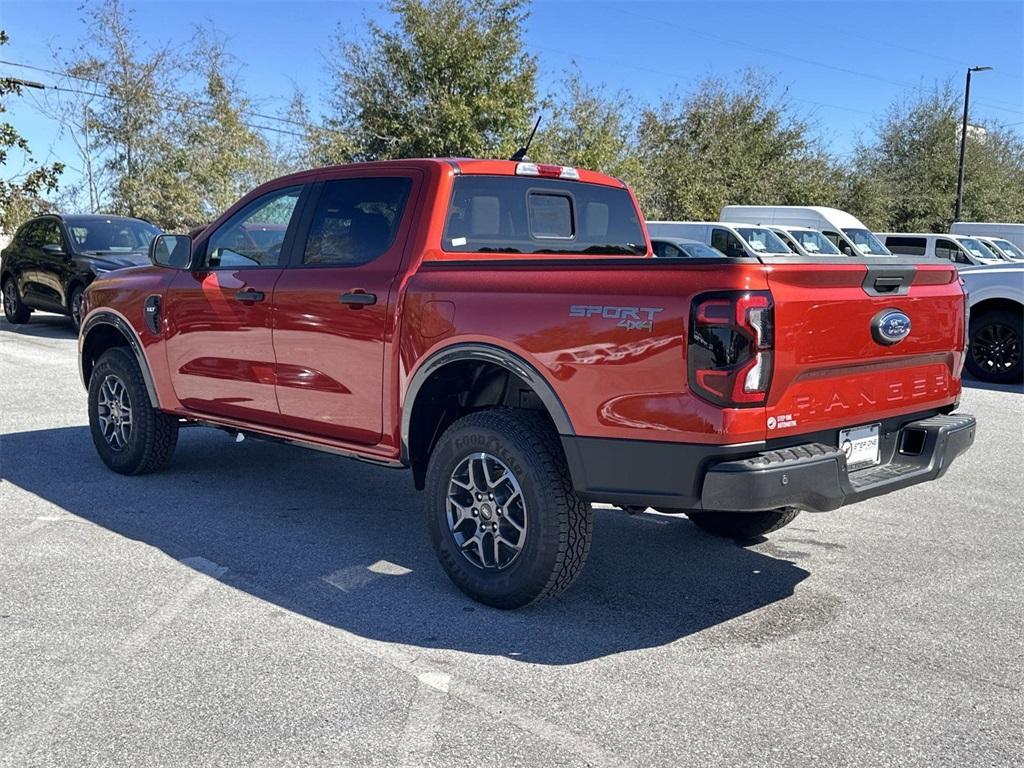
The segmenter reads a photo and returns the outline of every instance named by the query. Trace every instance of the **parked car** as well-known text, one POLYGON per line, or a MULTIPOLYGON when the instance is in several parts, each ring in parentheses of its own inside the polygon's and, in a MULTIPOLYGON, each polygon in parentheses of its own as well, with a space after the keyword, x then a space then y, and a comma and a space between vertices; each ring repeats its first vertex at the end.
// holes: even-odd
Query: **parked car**
POLYGON ((92 440, 104 464, 127 475, 156 471, 169 462, 181 423, 218 427, 231 433, 319 449, 387 467, 408 467, 424 494, 429 538, 447 575, 468 595, 490 605, 511 609, 557 594, 574 581, 587 555, 592 535, 591 501, 683 513, 704 530, 745 540, 779 529, 804 510, 827 510, 938 477, 974 441, 974 417, 957 412, 964 343, 964 296, 953 266, 929 260, 808 259, 797 255, 715 260, 654 258, 633 193, 618 179, 582 170, 527 162, 440 159, 376 162, 316 170, 277 179, 249 193, 192 242, 187 236, 161 235, 152 243, 153 266, 107 274, 89 286, 79 349, 92 440), (238 233, 266 223, 286 227, 283 242, 249 245, 238 233))
POLYGON ((958 235, 948 235, 929 233, 876 233, 892 253, 947 259, 959 265, 983 265, 1000 263, 1001 259, 975 238, 958 235))
POLYGON ((673 238, 669 237, 657 238, 651 237, 651 243, 653 252, 655 257, 664 258, 722 258, 725 254, 699 241, 682 238, 673 238))
POLYGON ((1020 249, 1024 249, 1024 223, 959 222, 954 222, 950 228, 950 233, 962 235, 982 235, 1010 241, 1020 249))
POLYGON ((775 233, 765 227, 755 227, 739 224, 696 222, 647 221, 647 228, 652 238, 678 238, 694 240, 710 246, 731 258, 758 258, 764 256, 788 256, 791 252, 775 233))
POLYGON ((13 324, 28 323, 32 311, 37 309, 69 315, 77 332, 81 321, 81 304, 84 291, 96 277, 121 268, 149 264, 148 251, 151 240, 162 230, 142 220, 124 217, 96 215, 45 215, 29 220, 18 229, 10 245, 0 253, 0 282, 6 319, 13 324))
POLYGON ((1024 316, 1024 264, 1005 264, 996 266, 962 268, 959 272, 969 296, 969 329, 966 365, 971 374, 982 381, 1006 384, 1019 384, 1024 382, 1024 365, 1022 361, 1022 348, 1024 316))
POLYGON ((837 246, 820 232, 811 228, 786 225, 774 225, 769 227, 790 249, 794 253, 806 256, 841 256, 841 252, 837 246))
POLYGON ((765 226, 778 225, 805 227, 822 232, 845 256, 887 256, 892 255, 863 223, 849 213, 833 208, 818 206, 757 206, 731 205, 723 208, 720 214, 721 221, 740 222, 765 226))
POLYGON ((1005 239, 981 236, 973 236, 978 240, 984 244, 991 250, 998 255, 1002 257, 1004 261, 1013 262, 1024 262, 1024 251, 1005 239))

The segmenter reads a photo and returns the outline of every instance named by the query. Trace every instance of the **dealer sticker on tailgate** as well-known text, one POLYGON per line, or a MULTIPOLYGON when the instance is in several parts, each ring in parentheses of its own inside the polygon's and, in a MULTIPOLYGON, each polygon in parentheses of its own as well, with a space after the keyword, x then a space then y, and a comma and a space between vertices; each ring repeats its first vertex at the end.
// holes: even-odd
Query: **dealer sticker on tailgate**
POLYGON ((846 456, 848 469, 852 470, 876 464, 879 462, 879 440, 880 424, 875 424, 847 429, 840 431, 838 445, 846 456))

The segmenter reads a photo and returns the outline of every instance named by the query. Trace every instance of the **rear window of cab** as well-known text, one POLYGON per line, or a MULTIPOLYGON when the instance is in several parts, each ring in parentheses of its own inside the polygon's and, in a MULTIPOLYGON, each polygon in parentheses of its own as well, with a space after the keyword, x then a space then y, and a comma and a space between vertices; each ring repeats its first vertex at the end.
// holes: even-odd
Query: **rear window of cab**
POLYGON ((646 255, 646 245, 640 220, 631 196, 626 189, 572 181, 526 177, 468 175, 456 177, 442 242, 443 250, 450 252, 533 254, 559 254, 646 255))

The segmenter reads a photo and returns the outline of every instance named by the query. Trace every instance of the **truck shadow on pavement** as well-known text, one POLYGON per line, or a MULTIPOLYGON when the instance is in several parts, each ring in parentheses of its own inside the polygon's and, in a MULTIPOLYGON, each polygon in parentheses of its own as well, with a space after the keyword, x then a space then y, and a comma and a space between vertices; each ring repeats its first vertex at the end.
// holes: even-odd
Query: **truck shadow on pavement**
POLYGON ((226 434, 204 429, 183 429, 172 465, 160 474, 126 478, 107 471, 96 456, 86 426, 12 433, 0 437, 1 478, 113 533, 151 545, 179 561, 197 557, 227 569, 221 581, 278 606, 363 637, 425 648, 449 649, 550 665, 570 664, 637 649, 660 646, 706 630, 706 642, 721 642, 757 632, 713 628, 789 597, 808 572, 787 559, 769 556, 702 533, 685 519, 596 509, 595 538, 587 565, 577 583, 559 599, 520 611, 504 612, 484 607, 463 596, 445 577, 428 543, 420 495, 412 486, 411 475, 309 451, 250 440, 237 445, 226 434))
POLYGON ((7 322, 0 313, 0 331, 26 336, 61 339, 77 339, 78 335, 72 323, 70 318, 61 315, 48 313, 41 315, 34 314, 28 323, 14 325, 7 322))

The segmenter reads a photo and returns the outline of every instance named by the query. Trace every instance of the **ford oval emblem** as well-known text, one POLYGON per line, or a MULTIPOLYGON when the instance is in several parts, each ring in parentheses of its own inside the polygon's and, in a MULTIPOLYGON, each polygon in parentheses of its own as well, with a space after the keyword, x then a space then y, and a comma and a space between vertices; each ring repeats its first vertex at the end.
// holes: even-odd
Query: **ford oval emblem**
POLYGON ((904 312, 893 309, 888 309, 876 314, 871 323, 872 334, 876 342, 885 345, 892 345, 898 343, 908 336, 911 330, 911 320, 904 312))

